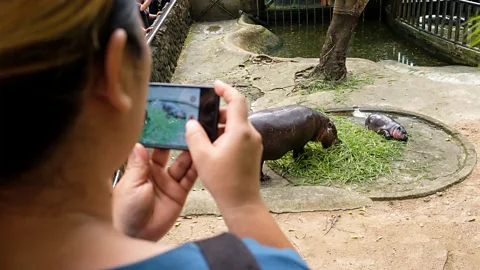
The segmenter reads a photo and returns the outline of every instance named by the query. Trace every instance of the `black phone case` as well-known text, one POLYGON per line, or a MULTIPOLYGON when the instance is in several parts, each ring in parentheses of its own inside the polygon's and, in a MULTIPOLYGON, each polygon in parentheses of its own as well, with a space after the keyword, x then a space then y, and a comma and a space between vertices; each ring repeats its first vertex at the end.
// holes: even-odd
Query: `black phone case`
MULTIPOLYGON (((207 135, 208 135, 211 142, 215 141, 218 136, 219 109, 220 105, 220 97, 215 93, 214 97, 215 99, 215 108, 216 108, 214 116, 214 126, 211 130, 200 122, 203 128, 207 131, 207 135)), ((213 86, 203 85, 179 84, 166 83, 154 82, 150 82, 148 86, 155 85, 153 86, 180 87, 199 88, 201 89, 206 88, 213 89, 213 86)), ((177 146, 171 145, 155 145, 147 143, 142 143, 145 147, 149 148, 164 149, 177 150, 181 150, 188 151, 188 147, 177 146)), ((199 121, 200 119, 200 112, 199 114, 199 121)), ((200 105, 201 107, 201 102, 200 105)))

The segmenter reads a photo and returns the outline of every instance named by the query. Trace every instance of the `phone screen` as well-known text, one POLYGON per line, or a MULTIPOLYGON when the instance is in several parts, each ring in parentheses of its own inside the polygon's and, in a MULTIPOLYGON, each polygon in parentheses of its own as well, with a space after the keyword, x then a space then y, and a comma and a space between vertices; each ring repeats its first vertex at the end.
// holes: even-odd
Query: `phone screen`
POLYGON ((217 135, 219 103, 219 98, 215 93, 213 88, 208 86, 203 86, 181 85, 161 83, 150 83, 148 93, 144 125, 139 142, 147 147, 156 148, 188 150, 185 138, 186 126, 186 122, 190 119, 198 120, 205 130, 212 142, 216 139, 217 135))

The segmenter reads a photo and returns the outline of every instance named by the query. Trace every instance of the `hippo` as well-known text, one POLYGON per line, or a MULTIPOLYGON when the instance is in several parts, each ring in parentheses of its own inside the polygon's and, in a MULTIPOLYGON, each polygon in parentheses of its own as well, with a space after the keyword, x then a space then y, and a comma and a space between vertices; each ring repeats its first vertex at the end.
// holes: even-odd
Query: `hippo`
POLYGON ((376 114, 370 114, 366 119, 365 123, 365 127, 369 129, 374 131, 379 134, 383 134, 387 139, 394 139, 402 141, 408 141, 408 135, 404 127, 392 119, 384 115, 376 114))
POLYGON ((167 113, 167 117, 173 117, 182 119, 186 119, 186 113, 176 104, 172 102, 160 101, 161 100, 156 100, 150 104, 156 108, 164 110, 167 113))
POLYGON ((303 105, 291 105, 263 110, 252 113, 248 118, 255 129, 262 135, 263 145, 263 151, 261 163, 261 173, 260 177, 261 181, 268 180, 269 177, 263 174, 262 169, 265 160, 278 160, 291 150, 293 150, 293 157, 296 158, 304 152, 304 146, 309 142, 320 142, 324 148, 341 143, 337 135, 337 131, 333 122, 327 117, 321 113, 303 105))
POLYGON ((186 113, 176 104, 172 102, 163 102, 163 109, 170 115, 176 118, 185 119, 186 119, 186 113))

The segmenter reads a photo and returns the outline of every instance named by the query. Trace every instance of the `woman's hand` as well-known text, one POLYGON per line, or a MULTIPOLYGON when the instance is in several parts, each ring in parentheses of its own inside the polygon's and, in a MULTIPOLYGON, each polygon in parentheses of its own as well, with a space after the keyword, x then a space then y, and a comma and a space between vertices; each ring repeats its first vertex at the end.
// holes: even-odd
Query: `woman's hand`
POLYGON ((192 165, 192 161, 188 152, 182 152, 168 169, 167 165, 169 154, 169 150, 154 149, 150 157, 149 157, 146 149, 140 144, 136 144, 129 158, 125 173, 113 191, 113 218, 114 226, 127 235, 152 241, 156 241, 166 234, 178 217, 184 205, 187 196, 198 175, 192 165))
POLYGON ((245 97, 231 87, 217 80, 214 85, 215 90, 218 95, 224 98, 228 105, 226 110, 220 110, 220 124, 226 124, 220 131, 220 135, 212 145, 204 130, 198 122, 194 120, 187 122, 186 140, 194 163, 202 182, 212 195, 217 203, 221 211, 228 208, 235 208, 258 203, 263 204, 260 194, 260 174, 261 156, 263 151, 262 138, 248 120, 248 112, 245 97))
POLYGON ((261 244, 279 248, 294 248, 269 212, 260 195, 260 171, 261 159, 263 151, 262 138, 249 121, 245 97, 231 87, 221 82, 216 82, 214 86, 216 93, 224 98, 228 105, 226 110, 221 110, 220 123, 225 123, 225 128, 220 130, 220 135, 212 145, 204 130, 196 120, 188 120, 187 125, 186 139, 194 163, 202 182, 214 198, 224 219, 229 231, 242 238, 246 237, 255 239, 261 244))

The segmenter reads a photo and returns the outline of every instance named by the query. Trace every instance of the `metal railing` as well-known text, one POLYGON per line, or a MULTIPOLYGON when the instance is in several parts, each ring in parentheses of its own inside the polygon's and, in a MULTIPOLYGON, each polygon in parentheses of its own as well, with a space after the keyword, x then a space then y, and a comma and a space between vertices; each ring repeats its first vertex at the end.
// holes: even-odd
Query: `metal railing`
MULTIPOLYGON (((162 14, 156 18, 152 25, 151 24, 152 30, 148 33, 146 35, 146 40, 147 38, 146 44, 149 46, 155 37, 158 31, 163 24, 165 20, 169 15, 170 12, 175 5, 176 4, 176 0, 170 0, 166 7, 164 7, 162 14)), ((114 174, 112 178, 112 184, 114 188, 116 188, 115 187, 122 176, 123 173, 121 169, 117 169, 114 174)))
POLYGON ((149 45, 155 37, 158 31, 163 24, 165 20, 168 16, 170 12, 175 5, 177 1, 175 0, 170 0, 170 2, 166 4, 168 5, 162 10, 164 10, 161 15, 156 18, 152 25, 152 30, 148 33, 146 35, 147 41, 147 45, 149 45))
MULTIPOLYGON (((478 15, 480 11, 480 3, 466 0, 399 0, 395 15, 395 19, 400 22, 404 23, 419 30, 468 48, 470 48, 471 41, 468 37, 471 32, 472 23, 468 20, 478 15)), ((480 51, 480 47, 476 46, 472 48, 480 51)))
POLYGON ((258 11, 257 16, 264 18, 267 23, 272 23, 275 25, 279 24, 284 25, 289 24, 293 25, 294 22, 300 24, 302 21, 308 23, 312 21, 315 25, 318 22, 323 22, 328 16, 328 21, 330 21, 333 15, 333 4, 334 0, 257 0, 257 9, 258 11), (263 3, 264 10, 261 13, 260 3, 263 3))

